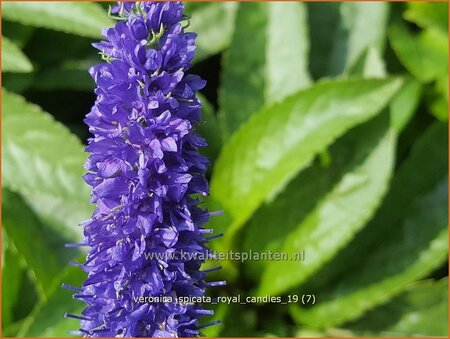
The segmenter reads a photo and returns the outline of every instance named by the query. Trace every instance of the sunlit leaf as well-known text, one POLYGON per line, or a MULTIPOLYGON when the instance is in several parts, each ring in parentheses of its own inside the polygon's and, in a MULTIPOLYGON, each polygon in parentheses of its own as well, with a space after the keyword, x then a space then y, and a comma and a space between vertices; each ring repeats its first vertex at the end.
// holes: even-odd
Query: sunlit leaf
MULTIPOLYGON (((65 256, 58 255, 64 247, 64 242, 65 234, 53 234, 44 228, 39 222, 36 217, 28 208, 20 196, 3 189, 2 200, 2 224, 8 236, 9 242, 13 245, 24 264, 31 279, 42 296, 45 298, 49 295, 49 290, 55 277, 63 267, 67 264, 68 258, 69 250, 65 250, 66 254, 65 256)), ((72 253, 76 256, 76 251, 72 253)))
POLYGON ((8 2, 2 4, 2 18, 8 20, 31 26, 42 27, 93 38, 100 38, 102 29, 114 25, 113 21, 107 17, 106 12, 97 3, 81 2, 8 2))
POLYGON ((345 328, 351 330, 360 336, 368 336, 375 337, 379 336, 400 337, 426 337, 435 336, 448 337, 448 278, 438 281, 426 281, 411 285, 403 293, 386 304, 379 307, 369 312, 356 322, 346 325, 345 328))
MULTIPOLYGON (((390 128, 388 114, 384 115, 356 129, 339 141, 332 149, 330 157, 334 159, 332 168, 305 170, 276 200, 277 209, 269 205, 261 217, 256 216, 252 221, 247 237, 250 249, 278 241, 280 245, 270 250, 288 254, 291 259, 304 250, 307 258, 303 261, 295 260, 268 261, 263 270, 258 295, 278 295, 300 284, 313 274, 353 237, 357 231, 363 227, 380 203, 385 191, 393 169, 396 135, 390 128)), ((260 252, 267 252, 268 248, 262 248, 260 252)))
POLYGON ((446 34, 448 33, 448 2, 407 2, 408 9, 404 12, 404 17, 408 20, 415 23, 423 28, 439 29, 446 34))
MULTIPOLYGON (((13 310, 15 304, 19 298, 20 289, 20 285, 22 281, 22 277, 24 270, 23 264, 14 246, 6 240, 6 244, 2 244, 2 251, 4 248, 4 253, 2 257, 4 264, 2 267, 2 296, 3 294, 2 303, 2 328, 8 327, 13 320, 14 315, 13 310)), ((6 238, 6 234, 3 234, 1 239, 6 238)))
POLYGON ((233 30, 236 11, 239 3, 235 2, 217 2, 215 3, 206 3, 200 6, 195 7, 189 6, 186 13, 191 15, 190 25, 186 30, 197 33, 196 44, 197 48, 194 62, 198 62, 212 55, 219 53, 228 47, 230 43, 233 30))
POLYGON ((391 297, 398 294, 410 283, 425 276, 444 262, 448 251, 447 234, 447 159, 442 151, 446 147, 447 133, 445 124, 434 124, 417 144, 408 160, 403 164, 382 207, 373 220, 361 233, 357 235, 350 245, 318 273, 308 288, 315 286, 317 293, 321 293, 321 302, 307 310, 292 306, 292 315, 297 322, 316 327, 324 327, 335 326, 358 317, 368 310, 387 301, 391 297), (330 288, 325 281, 338 281, 330 288))
POLYGON ((61 232, 60 226, 64 227, 64 235, 69 239, 76 239, 80 237, 81 229, 77 225, 88 218, 92 210, 89 200, 89 189, 81 178, 84 172, 83 166, 86 156, 80 141, 61 124, 55 121, 49 114, 44 112, 38 107, 27 102, 21 97, 3 90, 2 97, 2 166, 3 184, 15 192, 21 193, 33 210, 41 219, 61 232))
POLYGON ((390 105, 391 121, 392 127, 398 131, 402 130, 410 120, 415 112, 419 104, 422 92, 422 87, 420 83, 416 80, 412 78, 407 79, 402 87, 393 99, 390 105))
POLYGON ((2 37, 2 72, 30 72, 34 69, 31 63, 22 51, 11 41, 8 38, 2 37))
POLYGON ((225 137, 229 136, 254 113, 267 103, 277 102, 300 89, 309 85, 310 81, 307 69, 308 63, 307 55, 309 47, 307 36, 306 15, 303 3, 269 3, 244 3, 239 6, 236 19, 236 25, 230 48, 225 56, 222 71, 222 81, 219 94, 220 102, 220 111, 225 137))
POLYGON ((35 307, 30 315, 26 318, 18 335, 20 337, 69 337, 68 332, 72 330, 77 330, 80 326, 79 320, 67 318, 63 318, 65 313, 80 314, 84 307, 83 302, 77 299, 72 298, 73 291, 68 290, 61 287, 62 282, 74 286, 80 286, 85 277, 85 273, 78 267, 68 266, 55 277, 55 283, 52 287, 51 295, 47 300, 39 302, 35 307))
POLYGON ((347 80, 324 82, 306 90, 301 91, 282 102, 266 108, 256 114, 244 125, 240 129, 224 147, 222 152, 214 167, 214 173, 211 184, 211 194, 213 199, 221 205, 231 220, 224 242, 228 246, 236 230, 240 228, 263 202, 278 192, 294 175, 307 166, 316 154, 321 151, 347 130, 373 117, 385 106, 398 89, 402 82, 398 79, 386 80, 347 80))
POLYGON ((448 39, 446 34, 436 30, 428 30, 420 32, 418 35, 414 35, 401 25, 395 25, 390 30, 390 40, 393 48, 397 56, 408 71, 418 79, 424 82, 428 82, 448 73, 448 39))
POLYGON ((322 3, 308 3, 310 26, 314 29, 310 29, 311 51, 311 68, 316 78, 327 76, 335 76, 350 70, 361 56, 368 48, 372 48, 382 55, 386 38, 386 25, 389 13, 389 4, 381 2, 366 3, 352 2, 346 2, 338 4, 322 3))

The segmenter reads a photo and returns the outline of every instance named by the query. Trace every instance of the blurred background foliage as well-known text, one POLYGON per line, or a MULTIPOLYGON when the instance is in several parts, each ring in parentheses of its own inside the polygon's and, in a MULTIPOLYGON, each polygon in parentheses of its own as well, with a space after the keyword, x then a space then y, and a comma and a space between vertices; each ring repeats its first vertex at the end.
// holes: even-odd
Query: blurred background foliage
MULTIPOLYGON (((198 33, 198 51, 192 71, 209 81, 202 95, 204 121, 196 128, 210 142, 205 152, 211 159, 211 193, 206 202, 211 209, 224 209, 225 215, 212 219, 212 225, 226 236, 214 242, 214 250, 306 252, 305 262, 223 262, 217 279, 228 279, 228 287, 210 292, 216 295, 264 295, 315 294, 316 305, 289 304, 217 305, 215 317, 224 323, 204 331, 211 336, 447 336, 448 219, 447 214, 448 33, 447 2, 381 3, 240 3, 220 3, 186 3, 186 12, 191 16, 189 29, 198 33)), ((83 147, 89 134, 82 120, 94 102, 94 84, 86 70, 101 59, 90 44, 101 38, 101 29, 114 24, 106 14, 108 3, 2 2, 2 84, 2 220, 2 336, 67 336, 69 330, 77 328, 77 321, 63 318, 65 312, 79 313, 83 306, 60 287, 62 281, 78 286, 84 277, 80 269, 67 263, 83 260, 83 253, 63 246, 65 242, 76 242, 82 234, 77 224, 90 216, 89 189, 82 181, 83 147)))

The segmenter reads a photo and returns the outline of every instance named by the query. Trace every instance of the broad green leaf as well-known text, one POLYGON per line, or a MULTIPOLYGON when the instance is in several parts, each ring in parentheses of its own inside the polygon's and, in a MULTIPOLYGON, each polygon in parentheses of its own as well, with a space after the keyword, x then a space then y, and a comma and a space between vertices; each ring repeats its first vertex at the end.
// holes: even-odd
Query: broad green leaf
POLYGON ((25 270, 23 270, 18 294, 17 299, 14 304, 13 313, 14 322, 8 326, 8 330, 15 335, 19 332, 17 327, 22 321, 26 317, 30 314, 35 304, 38 302, 39 298, 38 292, 36 291, 36 287, 25 270))
POLYGON ((324 149, 337 138, 349 129, 369 119, 381 111, 401 85, 400 79, 375 80, 363 80, 355 79, 324 82, 297 93, 282 102, 263 109, 253 116, 231 139, 224 147, 215 165, 211 186, 212 200, 221 205, 231 220, 224 243, 229 242, 235 231, 241 227, 261 204, 275 194, 302 169, 306 167, 316 154, 324 149))
POLYGON ((431 107, 431 111, 436 118, 443 122, 448 121, 448 99, 447 101, 444 97, 440 97, 438 98, 432 102, 431 107))
POLYGON ((395 96, 392 101, 390 105, 391 119, 391 124, 393 128, 397 131, 403 130, 406 125, 410 120, 414 114, 419 104, 422 92, 422 87, 420 83, 416 80, 412 78, 407 79, 402 87, 395 96))
MULTIPOLYGON (((2 259, 4 261, 4 265, 2 268, 2 296, 3 294, 1 309, 2 307, 2 330, 10 324, 14 319, 13 308, 18 299, 19 299, 20 287, 24 270, 22 261, 21 260, 14 245, 8 242, 2 259)), ((4 220, 4 213, 3 218, 4 220)))
MULTIPOLYGON (((302 283, 314 273, 349 241, 354 237, 355 233, 363 227, 380 203, 385 191, 393 169, 396 140, 396 135, 389 127, 389 120, 387 115, 383 115, 374 121, 359 128, 351 136, 351 142, 345 140, 346 145, 336 155, 332 155, 331 159, 341 157, 352 148, 352 156, 343 163, 341 170, 336 173, 329 174, 325 171, 303 183, 307 188, 309 195, 295 200, 291 194, 289 207, 275 215, 275 210, 271 209, 272 218, 268 217, 257 226, 260 233, 263 229, 272 228, 280 231, 283 234, 276 237, 282 240, 282 245, 274 250, 287 254, 292 258, 304 249, 306 253, 306 259, 302 261, 296 260, 270 261, 264 269, 258 292, 259 295, 279 295, 302 283), (284 233, 286 216, 299 213, 288 211, 299 209, 304 200, 311 198, 318 203, 313 208, 297 220, 301 220, 292 231, 284 233), (322 196, 316 198, 313 192, 316 183, 331 181, 326 175, 338 177, 338 181, 333 183, 331 190, 322 196)), ((296 190, 302 190, 302 185, 297 185, 296 190)), ((258 237, 255 231, 252 237, 258 237)), ((333 167, 338 166, 333 163, 333 167)))
POLYGON ((22 51, 11 41, 7 38, 2 36, 2 72, 30 72, 34 69, 31 63, 22 51))
POLYGON ((305 7, 303 3, 279 3, 269 2, 267 5, 267 28, 265 50, 261 50, 266 53, 265 66, 265 78, 264 103, 269 103, 277 102, 303 88, 307 87, 312 83, 308 71, 308 56, 309 48, 307 19, 305 7), (289 39, 289 44, 286 43, 286 39, 289 39))
POLYGON ((403 161, 395 176, 385 200, 373 219, 352 241, 349 245, 341 251, 330 263, 326 265, 306 284, 305 288, 320 292, 329 290, 329 282, 340 280, 341 276, 354 275, 364 263, 364 258, 361 258, 361 253, 366 253, 383 248, 382 244, 394 225, 402 223, 404 218, 409 215, 410 207, 416 198, 423 195, 438 184, 447 169, 447 126, 442 123, 435 123, 426 129, 425 133, 416 141, 407 159, 403 161))
POLYGON ((387 3, 379 2, 370 3, 349 2, 341 4, 341 17, 342 19, 340 28, 347 37, 345 47, 346 54, 345 61, 345 69, 351 66, 362 52, 366 49, 371 46, 375 47, 381 55, 383 51, 385 42, 385 29, 389 12, 389 7, 387 3))
MULTIPOLYGON (((29 209, 19 195, 3 189, 2 202, 2 224, 7 234, 9 241, 17 250, 19 257, 24 261, 28 274, 35 285, 41 296, 45 298, 49 295, 49 289, 53 280, 60 270, 67 262, 63 257, 59 256, 57 249, 64 248, 64 242, 57 239, 44 228, 39 222, 36 217, 29 209)), ((67 253, 70 250, 65 249, 67 253)))
POLYGON ((387 73, 385 64, 380 53, 376 47, 369 46, 357 59, 349 69, 348 74, 352 76, 359 75, 368 78, 382 78, 386 77, 387 73))
MULTIPOLYGON (((344 152, 338 159, 339 150, 335 150, 336 146, 332 146, 330 158, 333 162, 333 167, 323 166, 317 161, 312 165, 304 170, 288 184, 284 191, 273 200, 261 206, 245 227, 245 236, 241 251, 246 252, 250 251, 261 253, 280 252, 285 239, 315 207, 323 196, 330 191, 333 185, 346 170, 346 162, 351 160, 351 152, 344 152), (282 225, 279 224, 282 219, 282 225)), ((268 262, 252 260, 245 263, 244 273, 248 279, 260 283, 262 275, 269 264, 268 262)), ((355 145, 349 144, 348 150, 355 150, 355 145)), ((349 143, 343 142, 344 146, 349 143)))
POLYGON ((436 80, 436 92, 441 94, 444 99, 448 102, 449 96, 449 83, 447 78, 442 76, 436 80))
POLYGON ((442 121, 448 121, 448 3, 426 3, 419 2, 408 4, 408 10, 404 13, 404 17, 420 26, 424 29, 416 34, 411 33, 404 25, 397 24, 391 28, 390 35, 391 44, 397 56, 407 70, 422 82, 428 82, 435 81, 435 93, 431 93, 426 99, 432 114, 442 121))
POLYGON ((81 178, 84 172, 83 165, 86 157, 81 142, 61 124, 55 121, 49 114, 44 112, 38 107, 25 101, 21 96, 2 90, 2 125, 3 129, 2 138, 2 149, 3 185, 15 192, 21 193, 29 205, 40 218, 44 222, 54 227, 57 233, 64 235, 66 239, 75 240, 81 236, 81 230, 77 225, 89 217, 93 209, 89 201, 89 189, 81 178))
POLYGON ((446 154, 447 127, 443 124, 436 124, 429 128, 423 138, 417 143, 410 156, 402 165, 387 197, 373 221, 356 236, 347 248, 319 271, 306 288, 315 287, 315 291, 321 295, 321 302, 307 310, 301 310, 297 307, 292 306, 292 315, 297 322, 315 327, 324 327, 335 326, 358 317, 368 310, 385 302, 400 292, 410 283, 425 276, 444 262, 448 252, 446 207, 447 201, 447 161, 446 154), (330 288, 330 281, 338 282, 330 288))
POLYGON ((6 338, 13 337, 17 337, 18 332, 19 332, 21 327, 23 323, 23 320, 20 320, 13 323, 6 327, 3 327, 2 330, 2 336, 6 338))
POLYGON ((64 313, 80 314, 85 305, 82 301, 72 298, 73 292, 61 287, 62 282, 74 286, 81 286, 82 281, 86 278, 84 273, 79 267, 67 266, 55 279, 55 283, 52 287, 52 292, 49 298, 38 303, 35 307, 30 315, 26 318, 18 335, 20 337, 67 337, 69 331, 76 330, 80 327, 79 320, 74 319, 64 318, 64 313))
POLYGON ((81 2, 8 2, 2 4, 2 18, 8 20, 26 25, 47 28, 83 36, 94 38, 101 38, 101 32, 103 28, 113 26, 114 22, 106 16, 106 12, 97 3, 81 2))
POLYGON ((314 28, 310 30, 311 52, 311 69, 315 77, 334 76, 344 73, 348 73, 364 52, 369 48, 375 49, 379 55, 383 54, 386 34, 385 30, 389 11, 389 4, 380 2, 367 3, 351 2, 337 4, 323 3, 308 3, 310 27, 314 28))
POLYGON ((448 2, 407 2, 408 9, 405 11, 404 16, 407 20, 415 23, 419 26, 423 28, 438 29, 447 35, 448 31, 448 2))
POLYGON ((448 76, 444 75, 436 79, 435 86, 435 93, 430 97, 428 102, 432 101, 429 103, 432 114, 438 119, 442 121, 448 121, 449 84, 448 80, 448 76))
POLYGON ((219 53, 229 46, 233 30, 236 11, 239 4, 234 2, 219 2, 215 3, 208 3, 191 9, 187 8, 186 13, 191 16, 189 30, 198 34, 196 42, 197 48, 194 62, 198 62, 212 55, 219 53))
MULTIPOLYGON (((317 213, 327 196, 331 196, 332 189, 352 175, 355 170, 365 161, 370 158, 371 152, 376 154, 377 148, 383 146, 381 142, 383 137, 387 138, 387 134, 391 134, 393 143, 387 146, 391 147, 395 145, 395 135, 389 129, 386 113, 375 119, 354 128, 330 146, 328 153, 328 164, 325 165, 316 160, 312 165, 299 173, 275 199, 261 206, 251 219, 246 227, 243 251, 252 251, 261 253, 270 251, 279 253, 289 234, 293 233, 311 213, 317 213), (282 226, 276 226, 282 219, 282 226)), ((247 261, 244 272, 255 281, 260 282, 261 277, 270 263, 262 261, 247 261)), ((385 170, 392 158, 392 152, 385 155, 387 160, 383 164, 385 170)), ((322 258, 312 258, 307 253, 308 261, 305 265, 311 265, 310 259, 317 260, 322 258)), ((326 236, 324 240, 332 243, 326 236)), ((299 247, 298 252, 304 249, 299 247)))
POLYGON ((222 73, 222 83, 219 93, 221 116, 224 123, 224 133, 227 138, 245 121, 265 104, 279 101, 298 90, 308 86, 310 81, 307 69, 308 65, 307 53, 309 48, 307 36, 307 25, 304 4, 300 3, 281 3, 270 2, 266 3, 240 3, 236 18, 236 25, 230 48, 225 56, 222 73))
POLYGON ((403 293, 386 304, 379 307, 369 312, 356 322, 346 325, 345 328, 351 330, 361 336, 370 336, 374 337, 378 336, 401 337, 426 337, 437 336, 448 337, 448 278, 436 282, 434 281, 426 281, 411 285, 403 293))
POLYGON ((422 200, 411 206, 412 213, 410 218, 406 219, 401 228, 395 229, 380 248, 367 256, 364 265, 361 270, 341 279, 328 297, 322 296, 320 304, 306 311, 293 306, 292 311, 293 316, 296 320, 309 326, 320 327, 334 326, 356 318, 368 310, 384 302, 394 295, 399 293, 410 283, 425 276, 438 267, 446 260, 448 248, 447 239, 448 235, 445 209, 448 180, 444 180, 428 195, 424 196, 422 200))
POLYGON ((442 76, 447 78, 448 70, 448 39, 447 35, 437 30, 427 30, 420 32, 417 36, 408 31, 406 27, 398 24, 391 27, 389 34, 391 45, 397 56, 407 70, 418 79, 423 82, 428 82, 442 76))

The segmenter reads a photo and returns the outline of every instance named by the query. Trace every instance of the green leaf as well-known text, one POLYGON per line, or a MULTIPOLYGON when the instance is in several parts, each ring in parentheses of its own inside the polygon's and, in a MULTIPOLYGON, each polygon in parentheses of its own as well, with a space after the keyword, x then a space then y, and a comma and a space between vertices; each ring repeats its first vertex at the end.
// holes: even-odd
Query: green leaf
POLYGON ((438 97, 431 105, 431 110, 434 116, 438 119, 443 122, 448 121, 448 100, 443 97, 438 97))
MULTIPOLYGON (((341 4, 341 17, 342 19, 340 28, 346 37, 345 42, 345 47, 346 55, 344 68, 347 69, 355 62, 360 54, 364 52, 368 47, 373 46, 381 53, 384 49, 385 37, 386 34, 385 29, 389 12, 389 7, 387 3, 380 2, 370 3, 349 2, 341 4)), ((344 47, 340 46, 334 51, 339 51, 344 47)))
POLYGON ((310 27, 315 28, 310 30, 311 52, 311 69, 316 79, 326 76, 335 76, 349 71, 368 48, 376 49, 378 54, 383 55, 386 34, 385 30, 389 11, 389 5, 381 2, 367 3, 349 2, 337 4, 323 3, 308 3, 310 27))
POLYGON ((214 167, 214 173, 211 183, 211 194, 213 201, 222 206, 232 223, 228 227, 226 237, 222 243, 228 243, 233 237, 235 231, 241 227, 261 204, 275 194, 302 169, 306 167, 316 154, 322 151, 337 138, 351 128, 369 119, 381 111, 401 85, 400 79, 375 80, 363 80, 355 79, 324 82, 297 93, 282 102, 263 109, 253 116, 231 139, 224 147, 221 154, 214 167))
POLYGON ((287 191, 284 197, 288 202, 286 208, 275 214, 276 210, 269 208, 271 217, 266 215, 266 219, 259 219, 253 235, 254 241, 260 238, 255 231, 262 232, 261 228, 279 230, 278 234, 269 238, 281 240, 281 246, 273 250, 288 254, 292 258, 305 249, 307 259, 303 261, 269 261, 264 269, 258 292, 259 295, 278 295, 303 282, 315 272, 337 252, 362 228, 378 206, 385 192, 393 169, 396 136, 390 128, 387 113, 378 119, 358 128, 336 145, 331 156, 332 159, 341 160, 340 164, 333 162, 333 169, 313 172, 287 191), (302 212, 301 206, 306 199, 311 199, 315 205, 312 209, 302 212), (292 231, 286 230, 286 220, 292 220, 298 223, 292 231), (303 190, 305 185, 307 195, 293 192, 303 190), (320 186, 329 187, 329 192, 324 193, 320 186), (284 224, 279 224, 282 219, 284 224))
MULTIPOLYGON (((2 255, 2 260, 4 261, 4 265, 2 268, 2 296, 3 294, 2 303, 2 329, 11 324, 14 319, 14 313, 13 308, 19 298, 20 286, 22 281, 23 271, 24 271, 22 262, 14 246, 8 240, 5 250, 4 255, 2 255)), ((6 238, 5 234, 1 235, 6 238)))
POLYGON ((187 31, 191 31, 198 34, 196 42, 197 50, 194 62, 198 62, 208 57, 219 53, 228 47, 230 43, 233 31, 236 12, 239 3, 231 2, 219 2, 215 3, 206 3, 196 8, 186 10, 186 14, 191 14, 190 25, 187 31))
POLYGON ((348 74, 353 76, 358 75, 362 76, 366 78, 384 78, 387 74, 386 67, 382 58, 377 48, 369 46, 357 59, 349 69, 348 74))
POLYGON ((303 3, 268 3, 267 5, 267 23, 266 44, 264 52, 266 53, 265 68, 265 89, 264 94, 265 99, 264 103, 271 103, 279 101, 303 88, 307 87, 312 83, 308 71, 308 56, 309 48, 307 19, 305 7, 303 3), (289 39, 288 45, 285 39, 289 39))
POLYGON ((407 70, 418 79, 423 82, 429 82, 443 75, 447 78, 448 70, 448 40, 447 35, 437 30, 426 30, 421 32, 417 35, 410 33, 405 26, 398 24, 391 27, 389 34, 391 44, 394 51, 399 59, 407 70))
POLYGON ((446 154, 447 127, 443 124, 435 124, 427 130, 426 134, 418 142, 408 159, 403 163, 381 208, 371 223, 353 239, 350 245, 329 263, 320 270, 306 288, 314 287, 321 297, 320 303, 307 310, 292 305, 292 316, 298 322, 309 326, 326 328, 357 318, 370 309, 385 302, 402 291, 410 283, 427 275, 445 261, 448 252, 446 207, 447 201, 447 159, 446 154), (330 287, 330 281, 336 282, 330 287))
POLYGON ((403 130, 414 114, 419 104, 422 92, 422 87, 420 83, 416 80, 412 78, 408 78, 405 82, 401 89, 398 92, 393 99, 390 105, 391 119, 391 124, 393 128, 397 131, 403 130))
MULTIPOLYGON (((9 241, 17 250, 19 257, 24 261, 26 269, 30 278, 34 283, 41 296, 45 298, 49 295, 49 289, 54 278, 68 261, 59 255, 55 248, 64 248, 64 241, 56 241, 55 237, 44 229, 35 216, 29 209, 19 195, 3 189, 2 202, 2 211, 3 217, 2 224, 8 236, 9 241)), ((64 233, 60 236, 64 239, 64 233)))
MULTIPOLYGON (((320 158, 307 168, 299 173, 275 199, 260 207, 246 226, 245 238, 242 251, 252 251, 261 253, 270 251, 279 253, 288 235, 294 232, 310 214, 315 213, 321 208, 320 204, 341 181, 345 180, 344 175, 350 177, 353 171, 370 157, 372 151, 377 152, 376 147, 388 131, 387 114, 382 114, 381 117, 356 127, 343 136, 327 150, 328 163, 324 165, 320 158), (282 226, 277 226, 281 219, 283 222, 282 226)), ((244 272, 249 273, 255 281, 260 282, 262 276, 270 263, 262 261, 247 261, 244 272)), ((310 260, 317 260, 322 258, 315 258, 308 255, 307 265, 311 265, 310 260)), ((392 160, 392 154, 388 154, 388 160, 392 160)), ((328 241, 326 235, 323 241, 328 241)), ((383 166, 390 163, 383 162, 383 166)), ((305 248, 299 248, 299 252, 305 248)))
POLYGON ((101 32, 103 28, 113 26, 114 22, 108 18, 105 11, 97 3, 81 2, 10 2, 2 4, 2 9, 3 19, 21 23, 25 25, 47 28, 92 38, 101 38, 101 32))
POLYGON ((368 253, 375 250, 384 242, 386 235, 391 231, 392 225, 400 224, 408 214, 409 207, 417 196, 421 196, 438 184, 447 167, 447 146, 446 142, 447 138, 446 125, 441 123, 436 123, 427 129, 414 144, 413 149, 408 151, 409 157, 403 161, 395 176, 385 200, 373 219, 352 241, 349 245, 341 251, 330 263, 326 265, 306 284, 305 289, 312 288, 316 291, 328 290, 330 282, 338 280, 345 275, 354 275, 364 263, 359 253, 368 253), (414 181, 414 185, 409 184, 414 181))
POLYGON ((438 281, 426 281, 411 285, 400 295, 389 302, 367 313, 364 317, 353 323, 346 325, 346 329, 349 329, 361 336, 368 336, 377 337, 376 333, 392 337, 426 337, 437 336, 448 337, 448 278, 438 281))
POLYGON ((89 189, 81 178, 84 172, 83 165, 86 157, 81 142, 61 124, 57 122, 49 115, 36 106, 26 102, 23 98, 15 94, 2 90, 2 122, 3 126, 2 145, 3 184, 15 192, 21 193, 29 205, 42 221, 54 227, 58 234, 64 234, 67 239, 75 240, 81 236, 81 229, 76 225, 89 217, 93 209, 89 201, 89 189))
POLYGON ((2 72, 30 72, 34 69, 31 63, 25 55, 12 41, 7 38, 2 36, 2 72))
POLYGON ((444 34, 448 33, 448 2, 407 2, 408 9, 405 11, 404 16, 407 20, 415 23, 419 26, 425 29, 428 28, 441 30, 444 34))
POLYGON ((64 313, 80 314, 84 307, 84 303, 79 300, 72 298, 72 291, 60 287, 63 282, 73 286, 81 286, 82 281, 86 278, 85 273, 79 267, 67 266, 55 279, 55 283, 53 286, 51 296, 46 300, 39 302, 35 307, 29 317, 25 321, 17 337, 67 337, 69 331, 76 330, 80 327, 79 320, 68 318, 64 318, 64 313))
POLYGON ((441 76, 436 80, 434 88, 435 92, 431 97, 431 111, 434 116, 438 119, 442 121, 448 121, 448 112, 449 90, 448 76, 441 76))
POLYGON ((22 325, 22 321, 24 320, 20 320, 13 323, 6 327, 3 326, 3 324, 1 325, 5 328, 2 328, 2 336, 6 337, 4 338, 11 337, 17 337, 17 333, 19 332, 22 325))
POLYGON ((403 290, 407 284, 425 276, 444 262, 447 257, 447 239, 448 235, 444 209, 447 193, 447 181, 443 180, 439 186, 421 201, 411 207, 414 212, 411 217, 406 220, 399 232, 393 232, 380 249, 367 256, 364 268, 347 278, 343 277, 332 291, 331 296, 321 298, 321 303, 307 311, 292 306, 293 316, 298 322, 315 327, 325 327, 334 326, 356 318, 369 309, 382 303, 403 290))
POLYGON ((429 93, 431 94, 427 99, 427 104, 430 109, 432 114, 440 120, 444 121, 448 120, 448 3, 413 3, 408 5, 408 9, 404 14, 405 18, 419 25, 423 30, 416 34, 411 33, 405 26, 398 24, 392 27, 390 34, 390 38, 393 49, 399 59, 407 70, 422 82, 427 83, 435 80, 435 93, 429 93))
POLYGON ((224 59, 222 79, 222 85, 219 93, 221 117, 224 123, 224 133, 227 138, 245 121, 265 104, 279 101, 298 90, 308 86, 310 81, 307 69, 308 65, 307 53, 309 48, 307 36, 307 25, 304 4, 300 3, 244 3, 240 4, 236 19, 236 26, 230 48, 224 59))

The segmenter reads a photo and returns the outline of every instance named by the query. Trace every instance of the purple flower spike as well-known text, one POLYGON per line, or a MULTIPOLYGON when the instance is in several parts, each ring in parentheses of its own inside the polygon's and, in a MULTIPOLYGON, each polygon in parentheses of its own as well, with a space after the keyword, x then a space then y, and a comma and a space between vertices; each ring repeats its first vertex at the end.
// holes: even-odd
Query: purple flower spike
POLYGON ((198 196, 208 195, 208 185, 204 175, 209 161, 197 152, 197 148, 206 146, 206 141, 194 133, 193 128, 200 120, 201 103, 196 97, 196 92, 205 86, 205 81, 194 75, 185 75, 194 56, 196 33, 185 33, 181 23, 184 19, 182 3, 176 2, 121 2, 110 11, 118 20, 117 24, 103 33, 107 40, 94 44, 105 61, 91 68, 90 73, 97 85, 95 104, 85 120, 93 136, 85 150, 90 154, 85 166, 87 172, 83 178, 92 188, 92 201, 97 206, 91 218, 84 223, 84 245, 89 247, 86 262, 80 266, 89 274, 81 288, 69 287, 76 291, 74 297, 88 304, 80 316, 66 314, 81 320, 81 334, 91 337, 195 337, 206 324, 199 324, 199 317, 213 313, 202 308, 199 303, 178 303, 180 297, 204 297, 206 287, 214 285, 205 281, 206 273, 199 268, 210 252, 206 246, 208 239, 203 235, 210 232, 202 227, 208 221, 209 213, 200 207, 198 196), (150 298, 160 297, 161 302, 149 302, 150 298))

